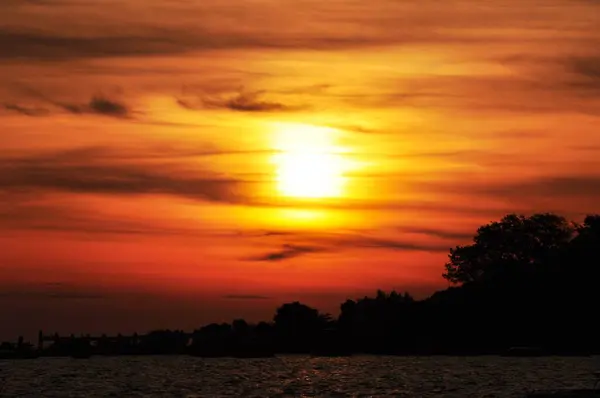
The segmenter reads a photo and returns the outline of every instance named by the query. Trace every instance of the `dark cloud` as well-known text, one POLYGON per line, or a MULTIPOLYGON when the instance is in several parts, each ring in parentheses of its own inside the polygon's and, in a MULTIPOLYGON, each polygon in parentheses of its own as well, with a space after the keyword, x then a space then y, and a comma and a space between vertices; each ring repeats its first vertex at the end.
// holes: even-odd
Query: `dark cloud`
POLYGON ((0 4, 0 8, 5 7, 16 7, 39 6, 53 6, 62 5, 77 4, 77 1, 73 0, 3 0, 0 4))
POLYGON ((110 116, 120 117, 124 117, 128 115, 129 111, 127 107, 123 104, 113 100, 111 100, 101 96, 94 96, 86 106, 77 108, 77 113, 86 112, 110 116))
POLYGON ((572 72, 576 74, 579 78, 569 82, 568 87, 579 91, 584 94, 592 94, 596 99, 600 89, 600 56, 589 56, 587 57, 575 57, 568 60, 568 64, 572 72))
POLYGON ((574 71, 586 77, 596 81, 600 82, 600 56, 594 56, 592 57, 576 57, 571 60, 571 64, 574 71))
POLYGON ((29 299, 60 300, 94 300, 105 299, 107 296, 101 293, 87 292, 69 289, 56 289, 51 286, 47 287, 41 286, 40 287, 31 289, 7 290, 0 292, 0 299, 8 299, 12 300, 17 299, 29 299))
POLYGON ((187 53, 188 52, 225 49, 301 49, 332 50, 378 44, 378 40, 362 38, 303 37, 274 39, 272 35, 205 32, 197 28, 192 30, 180 31, 169 29, 154 28, 138 34, 114 36, 107 35, 85 36, 70 36, 40 31, 24 31, 0 30, 0 59, 21 59, 25 58, 43 60, 63 60, 67 59, 162 55, 187 53))
MULTIPOLYGON (((73 114, 94 114, 113 117, 124 118, 129 117, 131 113, 130 109, 123 102, 109 98, 105 95, 101 94, 94 95, 87 103, 79 103, 57 100, 32 87, 21 85, 17 85, 18 90, 30 98, 73 114)), ((4 105, 5 109, 17 112, 29 116, 41 116, 50 114, 50 109, 42 108, 33 108, 20 106, 12 103, 8 103, 4 105)))
POLYGON ((237 300, 267 300, 271 299, 271 297, 258 295, 254 295, 234 294, 229 294, 231 295, 226 295, 222 297, 226 299, 237 300))
POLYGON ((590 152, 600 151, 600 145, 570 145, 569 148, 578 151, 585 151, 583 152, 592 151, 590 152))
POLYGON ((463 193, 469 195, 481 195, 514 200, 525 200, 535 197, 593 197, 600 196, 600 175, 568 175, 566 176, 546 176, 522 181, 490 184, 489 182, 460 181, 435 183, 431 184, 420 184, 420 186, 428 189, 452 193, 463 193))
POLYGON ((28 203, 24 201, 19 201, 22 197, 17 196, 11 200, 0 200, 0 229, 15 231, 20 230, 31 230, 55 232, 69 232, 85 234, 79 236, 112 235, 157 235, 166 236, 170 235, 185 236, 200 236, 203 231, 193 228, 178 228, 158 222, 150 222, 107 215, 97 214, 84 208, 70 207, 47 203, 28 203))
POLYGON ((192 48, 184 41, 180 42, 171 40, 167 37, 150 33, 146 35, 132 36, 102 36, 90 37, 62 36, 50 33, 40 32, 20 32, 0 30, 0 59, 19 59, 26 58, 46 60, 60 60, 76 58, 92 58, 103 57, 136 56, 159 54, 181 53, 192 48))
POLYGON ((446 245, 422 243, 405 240, 383 237, 372 236, 366 233, 322 233, 300 232, 295 233, 287 232, 285 235, 287 240, 291 240, 295 243, 284 244, 281 249, 269 252, 265 254, 249 258, 248 260, 253 261, 275 262, 289 260, 297 257, 314 253, 331 253, 354 249, 366 249, 400 251, 448 252, 450 245, 446 245))
POLYGON ((94 114, 115 117, 124 118, 128 116, 130 112, 126 105, 114 100, 109 99, 103 96, 95 96, 86 104, 78 104, 58 102, 54 101, 53 103, 68 112, 75 114, 94 114))
MULTIPOLYGON (((422 27, 411 29, 397 29, 398 23, 395 17, 389 31, 370 34, 366 34, 358 29, 341 34, 334 29, 305 30, 300 33, 259 25, 251 17, 246 22, 254 29, 246 30, 234 30, 210 29, 199 24, 194 26, 168 27, 158 22, 152 26, 137 24, 121 26, 119 35, 112 35, 106 31, 75 35, 54 31, 44 31, 40 29, 11 29, 7 27, 0 30, 0 59, 32 59, 52 61, 87 58, 124 57, 182 54, 204 51, 244 49, 303 50, 330 51, 374 47, 378 46, 423 43, 476 43, 505 42, 509 39, 495 35, 472 35, 468 30, 438 31, 422 27)), ((356 20, 352 22, 357 28, 374 24, 380 24, 378 17, 370 20, 356 20)), ((349 22, 338 20, 343 24, 349 22)), ((332 26, 335 21, 329 20, 332 26)))
POLYGON ((240 92, 229 98, 182 99, 178 99, 177 103, 184 108, 193 110, 205 108, 212 109, 227 109, 240 112, 264 112, 289 111, 297 109, 278 102, 265 101, 260 98, 263 92, 240 92))
MULTIPOLYGON (((597 212, 600 198, 600 175, 580 175, 575 174, 560 176, 546 176, 518 181, 492 182, 488 180, 457 180, 432 183, 413 184, 413 188, 422 191, 425 196, 432 193, 457 195, 466 203, 471 203, 473 208, 478 208, 484 210, 481 215, 492 217, 498 217, 511 212, 529 213, 534 212, 554 212, 568 215, 597 212), (491 202, 500 203, 506 203, 502 212, 494 211, 486 204, 491 202)), ((595 163, 581 169, 599 169, 600 164, 595 163)), ((444 207, 443 203, 437 206, 444 207)))
POLYGON ((273 262, 282 261, 301 256, 306 254, 320 252, 324 250, 319 247, 303 246, 291 244, 285 244, 281 250, 275 251, 251 258, 250 261, 256 261, 273 262))
POLYGON ((160 194, 173 195, 218 202, 236 202, 242 200, 236 192, 242 181, 215 175, 211 176, 203 171, 193 175, 186 174, 168 165, 147 165, 119 162, 109 162, 97 161, 81 153, 61 154, 47 156, 36 156, 21 158, 6 158, 0 161, 0 190, 50 190, 80 193, 91 193, 125 195, 146 194, 160 194))
POLYGON ((49 114, 49 110, 42 108, 32 108, 26 107, 16 104, 11 103, 4 104, 4 109, 14 112, 27 116, 34 117, 40 116, 44 116, 49 114))
POLYGON ((519 195, 525 195, 556 196, 565 197, 569 196, 574 197, 580 196, 593 197, 600 197, 600 175, 573 175, 567 176, 545 177, 502 187, 498 189, 491 188, 492 193, 496 193, 510 196, 519 195))
POLYGON ((401 227, 398 231, 417 234, 422 234, 440 238, 444 239, 459 240, 469 239, 473 237, 473 233, 464 232, 456 231, 451 231, 439 229, 429 228, 425 228, 405 227, 401 227))
POLYGON ((399 240, 391 238, 375 237, 362 234, 350 234, 346 235, 333 235, 321 238, 330 245, 339 248, 359 248, 382 249, 404 251, 447 251, 448 249, 447 245, 429 244, 425 244, 409 241, 399 240))

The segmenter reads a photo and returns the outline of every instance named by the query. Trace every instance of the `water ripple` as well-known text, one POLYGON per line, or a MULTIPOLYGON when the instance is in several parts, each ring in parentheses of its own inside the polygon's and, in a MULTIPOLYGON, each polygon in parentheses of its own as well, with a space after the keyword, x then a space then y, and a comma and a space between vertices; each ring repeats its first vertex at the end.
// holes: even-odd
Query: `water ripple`
POLYGON ((460 358, 452 357, 383 357, 363 356, 348 358, 312 358, 301 356, 286 356, 269 359, 204 359, 188 357, 100 357, 84 360, 66 358, 42 359, 31 361, 0 361, 0 397, 93 397, 176 397, 180 398, 259 397, 468 397, 522 397, 525 392, 534 389, 565 388, 589 388, 593 383, 592 372, 598 370, 595 358, 515 358, 481 357, 460 358))

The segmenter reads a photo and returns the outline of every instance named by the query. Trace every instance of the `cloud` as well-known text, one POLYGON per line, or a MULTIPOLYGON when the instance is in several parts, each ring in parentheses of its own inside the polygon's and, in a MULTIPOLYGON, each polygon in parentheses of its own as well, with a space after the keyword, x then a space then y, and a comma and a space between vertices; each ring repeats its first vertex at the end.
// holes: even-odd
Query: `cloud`
POLYGON ((408 233, 421 234, 427 235, 444 239, 460 240, 469 239, 473 237, 473 233, 471 232, 450 231, 432 228, 428 228, 418 227, 420 228, 412 227, 400 227, 399 231, 408 233))
MULTIPOLYGON (((117 100, 111 99, 102 94, 93 95, 88 102, 84 103, 67 102, 54 99, 36 89, 26 86, 18 85, 19 90, 29 97, 55 107, 72 114, 93 114, 121 118, 125 118, 129 117, 131 112, 127 105, 117 100)), ((51 114, 50 109, 44 108, 31 108, 25 107, 11 103, 4 104, 5 109, 13 111, 29 116, 42 116, 51 114)))
POLYGON ((571 60, 571 64, 574 71, 580 74, 593 80, 600 81, 600 56, 593 56, 591 57, 576 57, 571 60))
POLYGON ((52 284, 30 285, 22 286, 17 289, 15 288, 11 289, 5 288, 0 294, 0 299, 8 299, 12 300, 17 299, 31 299, 56 300, 99 300, 108 298, 104 293, 96 292, 84 291, 75 287, 60 283, 54 283, 52 284))
POLYGON ((11 111, 27 116, 34 117, 40 116, 44 116, 49 114, 49 110, 42 108, 32 108, 26 107, 16 104, 11 103, 7 103, 3 105, 5 109, 11 111))
MULTIPOLYGON (((254 2, 208 0, 200 2, 182 1, 162 4, 154 3, 148 5, 133 1, 110 2, 110 8, 99 2, 87 2, 40 0, 28 0, 28 6, 9 7, 3 18, 14 23, 14 28, 7 24, 0 31, 0 58, 51 60, 114 57, 128 57, 181 54, 217 50, 315 50, 330 51, 385 46, 389 45, 491 43, 521 42, 532 37, 523 37, 531 19, 514 13, 510 7, 500 7, 491 12, 487 9, 467 10, 449 1, 448 5, 435 2, 408 2, 401 4, 393 0, 375 0, 374 5, 343 1, 318 4, 310 0, 297 1, 293 7, 282 6, 278 0, 263 1, 258 14, 254 2), (66 18, 75 18, 86 23, 77 23, 69 29, 63 22, 66 18), (524 28, 513 34, 508 30, 514 25, 524 24, 524 28), (125 16, 139 14, 145 17, 135 21, 125 16)), ((534 2, 527 10, 536 9, 534 2)))
POLYGON ((600 175, 572 175, 568 176, 559 176, 543 177, 519 183, 509 184, 498 188, 490 187, 491 194, 496 193, 509 196, 520 195, 532 195, 549 196, 572 197, 584 196, 587 197, 600 197, 600 175))
POLYGON ((202 234, 202 230, 195 228, 174 227, 165 223, 144 221, 133 218, 129 218, 121 216, 117 217, 106 214, 100 214, 75 205, 69 206, 47 203, 39 198, 34 203, 30 203, 20 194, 10 200, 0 200, 0 229, 13 231, 22 230, 31 230, 55 232, 69 232, 82 233, 86 235, 94 234, 109 235, 155 235, 166 236, 170 235, 198 237, 202 234))
POLYGON ((322 237, 321 239, 328 244, 338 248, 361 248, 382 249, 404 251, 447 251, 448 249, 447 245, 431 244, 426 244, 415 242, 384 237, 377 237, 360 234, 350 234, 333 235, 322 237))
MULTIPOLYGON (((252 261, 275 262, 283 261, 314 253, 333 253, 347 250, 364 249, 399 251, 448 252, 450 244, 422 243, 408 240, 396 239, 392 237, 385 237, 370 235, 367 233, 322 233, 301 231, 296 233, 288 232, 282 235, 287 240, 293 242, 284 244, 281 248, 261 255, 246 259, 252 261)), ((272 237, 277 238, 277 234, 273 235, 263 235, 264 238, 272 237)))
POLYGON ((226 299, 237 300, 267 300, 271 299, 271 297, 258 295, 252 295, 246 294, 248 295, 240 294, 229 294, 231 295, 226 295, 222 297, 226 299))
POLYGON ((499 182, 491 185, 488 181, 470 181, 466 182, 458 181, 448 181, 435 183, 419 184, 419 186, 432 190, 448 192, 449 193, 462 193, 474 195, 481 195, 504 198, 513 200, 518 199, 524 200, 534 197, 595 197, 600 196, 600 175, 578 175, 557 176, 544 176, 521 181, 517 181, 499 182))
POLYGON ((303 246, 296 245, 292 244, 285 244, 281 250, 274 251, 266 254, 250 258, 251 261, 255 261, 272 262, 282 261, 290 259, 301 256, 301 255, 323 251, 323 249, 319 247, 303 246))
POLYGON ((69 112, 78 114, 81 113, 89 113, 117 117, 126 117, 129 112, 128 108, 122 103, 99 96, 94 96, 87 105, 82 105, 63 104, 63 108, 69 112))
POLYGON ((52 6, 74 4, 78 3, 74 0, 3 0, 0 4, 0 8, 5 7, 16 7, 39 6, 52 6))
POLYGON ((169 38, 153 33, 137 36, 105 36, 101 35, 84 37, 78 36, 69 36, 53 33, 0 30, 0 59, 21 59, 25 58, 43 60, 58 60, 82 58, 89 58, 150 55, 180 53, 192 48, 184 41, 174 41, 169 38))
MULTIPOLYGON (((438 195, 447 194, 460 198, 464 203, 471 203, 472 207, 484 210, 481 215, 494 217, 513 212, 527 213, 534 212, 554 212, 564 214, 568 216, 576 216, 583 213, 596 212, 598 208, 597 203, 600 198, 600 175, 580 175, 575 173, 570 175, 543 176, 521 180, 497 181, 491 182, 489 178, 478 179, 449 180, 434 182, 413 183, 413 188, 427 195, 434 192, 438 195), (493 211, 488 203, 495 203, 504 211, 493 211), (506 203, 502 207, 499 203, 506 203)), ((585 166, 581 166, 590 170, 598 169, 600 165, 597 161, 585 166)), ((441 207, 445 205, 441 203, 437 205, 441 207)))
POLYGON ((572 72, 576 74, 578 78, 569 82, 569 87, 578 90, 583 93, 591 93, 596 97, 600 88, 600 55, 593 55, 595 56, 579 57, 572 57, 567 60, 567 64, 572 72))
POLYGON ((246 34, 231 32, 204 31, 197 27, 185 30, 154 27, 137 34, 113 36, 103 34, 74 36, 56 32, 30 31, 23 30, 15 31, 5 29, 0 31, 0 59, 33 59, 49 61, 89 58, 128 57, 180 54, 202 51, 236 49, 299 49, 332 50, 368 46, 380 44, 378 39, 359 37, 346 38, 301 36, 295 37, 280 37, 264 33, 246 34))
POLYGON ((256 92, 240 92, 229 98, 222 98, 188 99, 178 99, 177 102, 183 108, 194 110, 203 108, 214 109, 227 109, 240 112, 264 112, 287 111, 298 109, 283 104, 283 103, 261 100, 260 97, 263 92, 258 91, 256 92))
POLYGON ((53 103, 69 113, 76 114, 94 114, 113 117, 122 118, 128 117, 130 112, 127 106, 120 102, 109 99, 103 96, 93 96, 87 104, 76 104, 53 101, 53 103))
POLYGON ((191 175, 168 165, 148 165, 120 162, 96 160, 82 153, 75 152, 17 158, 0 159, 0 190, 49 190, 78 193, 91 193, 120 195, 161 194, 172 195, 210 201, 235 203, 243 200, 238 193, 242 181, 227 177, 213 175, 200 171, 191 175))

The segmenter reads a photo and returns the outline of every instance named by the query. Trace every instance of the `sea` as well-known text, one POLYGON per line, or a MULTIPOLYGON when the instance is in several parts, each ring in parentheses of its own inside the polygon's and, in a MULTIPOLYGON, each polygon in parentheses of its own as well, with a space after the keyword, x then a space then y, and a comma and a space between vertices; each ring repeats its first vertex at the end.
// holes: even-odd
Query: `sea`
POLYGON ((306 356, 283 356, 266 359, 207 359, 182 356, 161 356, 157 357, 93 357, 89 359, 55 358, 44 358, 32 360, 0 361, 0 397, 179 397, 183 398, 254 397, 524 397, 527 392, 535 390, 574 388, 592 388, 595 380, 594 373, 600 370, 600 357, 557 357, 513 358, 489 356, 473 357, 414 357, 362 356, 331 358, 313 358, 306 356))

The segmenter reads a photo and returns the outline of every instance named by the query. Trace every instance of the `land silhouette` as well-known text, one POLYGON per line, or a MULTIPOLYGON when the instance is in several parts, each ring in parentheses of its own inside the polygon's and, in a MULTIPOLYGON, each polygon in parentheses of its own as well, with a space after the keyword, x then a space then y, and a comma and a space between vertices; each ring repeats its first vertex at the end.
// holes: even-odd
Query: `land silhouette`
POLYGON ((600 328, 598 320, 600 261, 600 215, 588 215, 580 225, 555 214, 546 213, 527 216, 512 214, 478 229, 471 244, 451 249, 442 276, 454 285, 423 300, 416 300, 408 293, 378 291, 376 296, 342 302, 337 319, 299 302, 283 304, 277 309, 272 321, 251 324, 241 319, 228 323, 207 325, 189 333, 178 330, 161 330, 142 335, 108 337, 44 335, 41 331, 37 348, 20 340, 16 345, 4 343, 0 346, 0 358, 32 358, 38 356, 70 356, 84 358, 94 355, 172 355, 187 354, 206 357, 266 357, 278 354, 306 354, 332 356, 362 353, 396 355, 472 355, 495 354, 520 355, 587 355, 600 353, 600 328))

